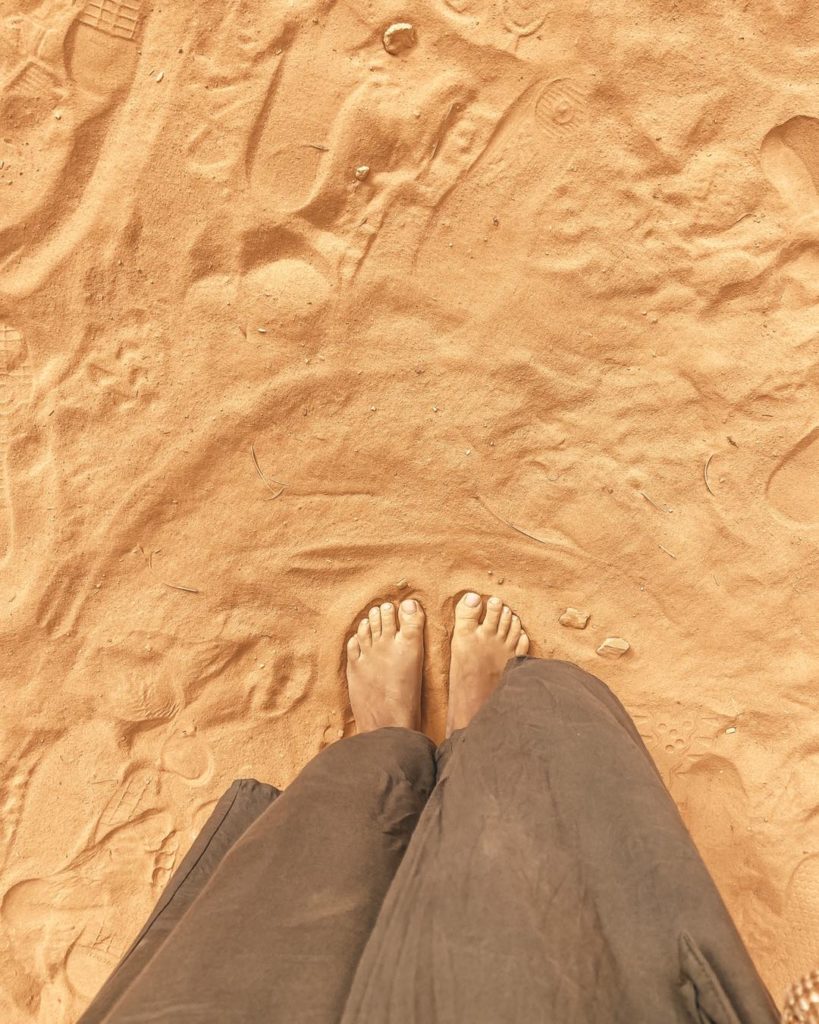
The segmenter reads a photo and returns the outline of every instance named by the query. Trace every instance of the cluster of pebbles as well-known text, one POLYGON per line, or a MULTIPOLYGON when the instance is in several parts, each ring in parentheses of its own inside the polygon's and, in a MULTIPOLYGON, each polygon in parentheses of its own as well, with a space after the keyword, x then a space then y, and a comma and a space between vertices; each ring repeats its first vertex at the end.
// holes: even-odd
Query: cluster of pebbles
MULTIPOLYGON (((599 656, 610 659, 618 659, 630 649, 630 644, 625 639, 618 637, 606 637, 598 647, 596 652, 599 656)), ((559 618, 560 624, 568 628, 585 629, 590 618, 590 614, 572 607, 568 607, 559 618)))

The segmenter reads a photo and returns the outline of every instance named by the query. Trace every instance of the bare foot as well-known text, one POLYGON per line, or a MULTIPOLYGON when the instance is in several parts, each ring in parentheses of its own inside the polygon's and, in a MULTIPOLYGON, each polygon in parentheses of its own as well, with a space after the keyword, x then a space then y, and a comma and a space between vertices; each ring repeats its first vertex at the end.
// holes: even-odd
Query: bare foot
POLYGON ((415 730, 419 728, 423 654, 424 611, 416 600, 406 599, 400 603, 397 619, 394 604, 387 603, 371 608, 367 618, 362 619, 355 635, 347 642, 347 677, 351 706, 359 734, 386 726, 399 726, 415 730))
POLYGON ((449 682, 449 701, 446 730, 446 735, 467 726, 498 685, 505 665, 511 657, 525 655, 529 649, 529 638, 523 631, 519 617, 497 597, 489 598, 482 622, 483 600, 477 593, 466 593, 458 603, 455 610, 455 623, 452 637, 449 682))

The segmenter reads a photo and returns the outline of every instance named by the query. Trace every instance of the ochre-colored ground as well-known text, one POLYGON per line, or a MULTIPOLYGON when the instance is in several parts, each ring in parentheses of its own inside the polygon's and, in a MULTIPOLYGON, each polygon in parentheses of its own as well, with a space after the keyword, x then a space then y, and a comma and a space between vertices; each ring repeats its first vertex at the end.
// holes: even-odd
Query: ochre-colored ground
POLYGON ((427 718, 434 735, 441 732, 451 595, 468 586, 499 593, 520 612, 538 655, 569 659, 605 678, 633 713, 772 991, 819 962, 819 752, 815 581, 819 532, 819 195, 819 9, 809 1, 547 0, 194 0, 140 5, 139 0, 3 0, 0 22, 0 521, 3 737, 0 764, 0 1016, 5 1024, 71 1022, 113 966, 221 791, 233 777, 254 776, 284 786, 307 760, 350 728, 340 653, 351 623, 373 598, 420 597, 429 612, 427 718), (414 25, 416 44, 394 55, 384 50, 383 31, 402 20, 414 25), (594 652, 608 635, 628 639, 630 652, 610 662, 594 652), (569 604, 592 615, 582 632, 556 621, 569 604))

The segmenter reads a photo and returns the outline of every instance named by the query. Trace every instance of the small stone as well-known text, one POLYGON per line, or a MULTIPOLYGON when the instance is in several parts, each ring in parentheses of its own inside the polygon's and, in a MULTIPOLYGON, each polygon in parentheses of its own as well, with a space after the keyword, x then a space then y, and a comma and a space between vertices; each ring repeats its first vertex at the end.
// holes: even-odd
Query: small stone
POLYGON ((370 170, 369 166, 365 165, 361 165, 355 168, 355 176, 360 182, 366 179, 368 175, 370 170))
POLYGON ((610 637, 605 639, 597 649, 596 653, 602 657, 612 659, 618 659, 630 649, 630 644, 625 639, 616 637, 610 637))
POLYGON ((472 450, 470 449, 466 449, 465 451, 465 455, 470 455, 472 450))
POLYGON ((61 120, 63 114, 59 111, 55 111, 54 114, 55 119, 60 120, 61 120))
POLYGON ((396 588, 400 590, 406 589, 408 586, 408 580, 405 578, 403 578, 396 583, 396 588))
POLYGON ((383 44, 386 51, 393 55, 397 55, 414 47, 418 41, 415 29, 410 23, 400 22, 393 24, 386 29, 383 36, 383 44))
POLYGON ((156 74, 155 79, 157 82, 161 82, 164 78, 164 74, 165 75, 164 71, 161 71, 156 74))
POLYGON ((737 731, 736 727, 730 727, 725 730, 727 735, 732 735, 736 733, 737 731))
POLYGON ((498 577, 497 582, 499 583, 497 584, 502 584, 505 582, 505 578, 503 577, 498 577))
POLYGON ((585 628, 590 618, 590 614, 569 606, 559 618, 560 625, 581 630, 585 628))
POLYGON ((374 405, 373 404, 370 408, 370 411, 374 412, 377 411, 377 407, 374 405))

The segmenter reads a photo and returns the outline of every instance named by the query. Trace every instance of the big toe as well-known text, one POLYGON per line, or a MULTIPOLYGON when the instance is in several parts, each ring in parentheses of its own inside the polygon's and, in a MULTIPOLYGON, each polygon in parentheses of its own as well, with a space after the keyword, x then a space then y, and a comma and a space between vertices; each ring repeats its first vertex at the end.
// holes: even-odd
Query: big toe
POLYGON ((461 597, 455 608, 455 626, 461 630, 475 630, 480 622, 483 609, 483 602, 481 596, 474 592, 468 592, 461 597))
POLYGON ((423 608, 417 600, 408 598, 401 601, 398 614, 401 632, 406 635, 412 637, 419 636, 423 631, 425 618, 423 608))

